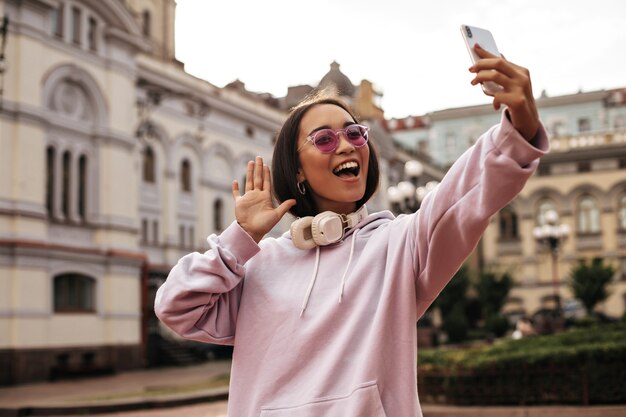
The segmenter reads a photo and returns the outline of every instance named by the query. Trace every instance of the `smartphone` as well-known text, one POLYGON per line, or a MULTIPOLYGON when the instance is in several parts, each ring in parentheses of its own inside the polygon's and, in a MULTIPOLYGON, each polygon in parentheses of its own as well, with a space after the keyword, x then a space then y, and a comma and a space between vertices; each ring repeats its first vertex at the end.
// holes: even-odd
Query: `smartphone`
MULTIPOLYGON (((477 43, 484 49, 497 56, 502 56, 499 52, 491 32, 485 29, 467 25, 461 25, 461 32, 473 64, 480 59, 473 48, 477 43)), ((489 81, 481 84, 484 93, 491 96, 502 90, 502 86, 494 82, 489 81)))

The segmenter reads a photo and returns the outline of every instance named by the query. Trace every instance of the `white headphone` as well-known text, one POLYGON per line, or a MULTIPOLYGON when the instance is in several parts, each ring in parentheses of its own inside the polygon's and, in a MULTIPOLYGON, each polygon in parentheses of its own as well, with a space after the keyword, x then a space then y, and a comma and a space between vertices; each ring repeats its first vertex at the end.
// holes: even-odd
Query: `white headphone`
POLYGON ((319 214, 314 217, 310 216, 298 219, 291 224, 290 231, 291 236, 294 244, 297 248, 305 250, 313 248, 317 246, 325 246, 340 241, 343 237, 345 232, 355 226, 368 215, 367 209, 365 205, 355 212, 346 215, 342 214, 338 214, 331 211, 326 211, 319 214))

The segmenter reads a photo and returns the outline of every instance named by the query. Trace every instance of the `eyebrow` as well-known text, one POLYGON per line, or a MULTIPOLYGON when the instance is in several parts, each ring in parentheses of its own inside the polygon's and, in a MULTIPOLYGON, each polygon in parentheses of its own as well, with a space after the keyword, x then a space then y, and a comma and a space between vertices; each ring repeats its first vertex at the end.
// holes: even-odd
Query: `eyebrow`
MULTIPOLYGON (((311 131, 307 134, 307 137, 318 131, 326 129, 328 129, 335 130, 328 125, 323 125, 321 126, 316 128, 311 131)), ((346 127, 358 123, 355 121, 347 121, 343 124, 342 128, 346 128, 346 127)))

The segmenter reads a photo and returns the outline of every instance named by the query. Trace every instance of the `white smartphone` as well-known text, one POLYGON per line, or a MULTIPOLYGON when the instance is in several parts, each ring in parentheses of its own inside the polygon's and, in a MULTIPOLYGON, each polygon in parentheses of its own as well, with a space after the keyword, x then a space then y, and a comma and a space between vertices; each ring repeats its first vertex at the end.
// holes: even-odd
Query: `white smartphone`
MULTIPOLYGON (((499 52, 491 32, 485 29, 467 25, 461 25, 461 32, 473 64, 480 58, 473 49, 474 45, 478 43, 482 48, 497 56, 502 56, 499 52)), ((492 96, 496 93, 502 90, 502 86, 494 82, 489 81, 480 84, 485 94, 492 96)))

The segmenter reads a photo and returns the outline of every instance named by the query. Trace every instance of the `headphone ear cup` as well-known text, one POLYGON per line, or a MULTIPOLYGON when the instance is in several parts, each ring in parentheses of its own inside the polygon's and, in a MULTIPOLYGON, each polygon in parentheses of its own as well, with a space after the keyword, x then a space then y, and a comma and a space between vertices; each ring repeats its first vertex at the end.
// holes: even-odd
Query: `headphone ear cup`
POLYGON ((314 248, 316 245, 312 233, 312 224, 314 217, 308 216, 297 220, 293 222, 290 228, 290 232, 294 246, 300 249, 306 250, 314 248))
POLYGON ((343 236, 343 222, 341 216, 336 213, 330 211, 326 211, 319 214, 314 218, 311 225, 312 237, 315 242, 318 246, 325 246, 339 241, 343 236))

